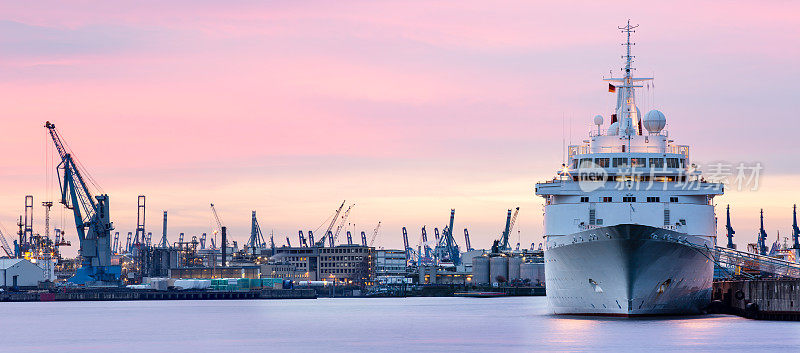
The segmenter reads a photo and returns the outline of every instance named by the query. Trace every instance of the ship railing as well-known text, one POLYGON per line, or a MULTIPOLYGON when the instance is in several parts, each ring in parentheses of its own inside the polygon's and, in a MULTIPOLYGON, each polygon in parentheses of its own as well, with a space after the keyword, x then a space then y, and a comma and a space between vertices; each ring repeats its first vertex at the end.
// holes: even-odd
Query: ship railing
POLYGON ((768 256, 716 246, 712 248, 705 244, 701 245, 692 243, 684 240, 682 243, 699 250, 709 252, 712 254, 714 261, 721 263, 778 275, 793 278, 800 278, 800 264, 768 256))
POLYGON ((667 146, 666 147, 666 153, 675 154, 682 154, 687 161, 688 164, 690 153, 690 147, 687 145, 669 145, 667 146))
POLYGON ((582 224, 581 224, 579 225, 579 229, 583 231, 586 230, 596 229, 604 227, 603 225, 582 224))

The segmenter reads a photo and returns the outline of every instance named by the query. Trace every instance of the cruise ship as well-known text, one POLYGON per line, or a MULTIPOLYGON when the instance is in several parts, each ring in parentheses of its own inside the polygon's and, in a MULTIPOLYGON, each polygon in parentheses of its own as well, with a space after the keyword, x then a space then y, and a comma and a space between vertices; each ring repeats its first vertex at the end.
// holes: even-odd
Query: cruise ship
POLYGON ((554 314, 567 314, 621 316, 699 314, 711 301, 713 260, 706 248, 716 245, 716 221, 713 197, 724 192, 722 183, 706 181, 690 159, 689 145, 676 145, 666 129, 666 116, 658 110, 651 110, 642 116, 636 102, 635 90, 653 78, 634 77, 631 35, 636 27, 628 24, 619 28, 627 37, 622 76, 606 78, 609 92, 616 92, 616 108, 610 115, 608 125, 604 126, 604 115, 594 116, 592 130, 582 144, 571 145, 566 152, 566 161, 553 180, 536 184, 535 194, 544 198, 545 272, 548 304, 554 314))

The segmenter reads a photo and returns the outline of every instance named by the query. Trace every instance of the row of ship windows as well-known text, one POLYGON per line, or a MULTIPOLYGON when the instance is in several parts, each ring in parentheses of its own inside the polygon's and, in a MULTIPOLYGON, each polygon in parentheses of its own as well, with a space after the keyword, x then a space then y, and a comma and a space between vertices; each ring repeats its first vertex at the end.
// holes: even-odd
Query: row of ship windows
POLYGON ((572 164, 572 169, 581 168, 587 168, 596 167, 607 168, 610 166, 616 168, 639 167, 662 168, 666 165, 667 168, 685 168, 685 159, 679 158, 656 158, 634 157, 630 158, 626 157, 616 157, 612 158, 589 158, 573 159, 572 164))
MULTIPOLYGON (((638 202, 636 197, 625 196, 627 197, 622 197, 622 202, 638 202)), ((661 202, 658 196, 652 197, 646 197, 646 202, 661 202)), ((599 197, 599 202, 613 202, 613 197, 599 197)), ((679 202, 679 197, 670 197, 669 202, 675 203, 679 202)), ((590 202, 590 198, 587 196, 583 197, 580 197, 580 202, 590 202)))

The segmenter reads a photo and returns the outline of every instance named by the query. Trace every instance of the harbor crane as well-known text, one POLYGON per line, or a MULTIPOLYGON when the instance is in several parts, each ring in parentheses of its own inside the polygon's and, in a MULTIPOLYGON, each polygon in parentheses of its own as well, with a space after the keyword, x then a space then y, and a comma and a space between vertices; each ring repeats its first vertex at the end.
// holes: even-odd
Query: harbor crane
POLYGON ((356 205, 354 204, 350 206, 349 206, 342 217, 341 221, 340 221, 335 233, 333 237, 329 238, 329 241, 330 247, 334 247, 335 243, 335 242, 338 238, 338 236, 345 225, 347 220, 349 217, 352 207, 356 205))
POLYGON ((351 231, 347 230, 349 231, 346 231, 347 241, 347 245, 353 245, 353 241, 351 231))
POLYGON ((315 246, 320 247, 324 247, 326 238, 329 238, 333 236, 332 231, 335 224, 345 204, 346 200, 342 202, 342 203, 336 211, 331 219, 331 221, 319 242, 312 244, 315 246))
POLYGON ((793 221, 792 230, 793 244, 792 248, 795 249, 800 249, 800 228, 798 228, 797 218, 796 211, 796 205, 793 205, 793 221))
POLYGON ((48 121, 45 125, 53 141, 61 160, 57 167, 61 194, 60 202, 67 208, 72 210, 80 243, 81 266, 69 281, 79 285, 98 283, 118 283, 122 268, 118 265, 112 265, 111 258, 111 232, 113 228, 109 212, 109 198, 107 194, 93 195, 86 180, 96 187, 98 186, 86 172, 86 179, 82 172, 83 168, 63 142, 54 124, 48 121))
POLYGON ((207 233, 203 232, 205 233, 202 233, 199 241, 201 250, 206 248, 206 245, 207 233))
MULTIPOLYGON (((299 246, 302 247, 308 247, 308 244, 302 230, 299 230, 298 236, 299 240, 299 246)), ((312 238, 312 242, 313 244, 313 240, 312 238)))
POLYGON ((120 252, 119 236, 119 232, 115 232, 113 239, 113 242, 111 248, 114 253, 119 254, 120 252))
POLYGON ((8 257, 12 258, 16 257, 14 255, 14 248, 10 247, 4 234, 1 230, 0 232, 0 242, 2 242, 2 248, 8 257))
POLYGON ((377 225, 374 229, 372 235, 370 239, 369 246, 372 247, 377 236, 381 225, 381 224, 380 220, 377 225))
POLYGON ((445 241, 445 246, 450 260, 454 266, 461 265, 460 252, 453 236, 452 231, 454 225, 454 221, 455 209, 451 209, 451 213, 450 217, 449 226, 444 229, 443 234, 445 241))
POLYGON ((404 246, 404 250, 406 254, 406 262, 408 263, 410 254, 412 249, 410 248, 409 243, 406 227, 402 227, 402 231, 404 246))
POLYGON ((426 228, 424 225, 421 230, 421 234, 424 251, 419 252, 421 257, 423 252, 424 252, 424 256, 427 260, 428 259, 430 258, 430 247, 428 243, 426 228))
POLYGON ((467 227, 466 229, 465 227, 464 232, 465 236, 465 240, 466 250, 469 251, 473 250, 473 248, 471 246, 469 234, 467 227))
POLYGON ((252 211, 251 222, 251 233, 250 238, 247 245, 252 249, 251 253, 254 257, 257 248, 262 248, 266 247, 266 243, 261 229, 256 216, 256 211, 252 211))
POLYGON ((763 208, 762 210, 761 208, 760 215, 760 227, 758 239, 758 250, 760 255, 767 255, 767 245, 766 247, 767 234, 764 228, 763 208))
POLYGON ((130 253, 132 249, 132 232, 128 232, 127 237, 125 248, 125 252, 128 253, 130 253))
POLYGON ((509 208, 508 212, 508 216, 505 229, 501 240, 500 247, 500 251, 507 251, 511 250, 509 242, 511 233, 513 230, 515 222, 518 216, 519 211, 519 207, 516 207, 512 217, 512 212, 509 208))
POLYGON ((735 233, 734 229, 733 229, 731 224, 730 209, 730 205, 727 205, 726 211, 727 215, 726 230, 728 240, 727 247, 728 248, 732 249, 736 249, 736 245, 733 242, 733 237, 735 233))
MULTIPOLYGON (((159 244, 160 249, 161 248, 169 248, 169 243, 167 237, 168 213, 165 209, 163 212, 162 234, 162 238, 159 244)), ((204 235, 201 239, 201 247, 203 247, 204 249, 205 239, 205 232, 204 235)))
MULTIPOLYGON (((211 203, 210 206, 216 223, 221 233, 221 238, 220 245, 222 250, 221 253, 222 257, 221 264, 222 268, 226 266, 227 256, 227 228, 223 224, 220 219, 216 209, 213 203, 211 203)), ((216 260, 213 261, 216 262, 216 260)))
POLYGON ((361 231, 362 246, 366 247, 367 246, 368 246, 367 242, 367 238, 365 232, 363 231, 361 231))

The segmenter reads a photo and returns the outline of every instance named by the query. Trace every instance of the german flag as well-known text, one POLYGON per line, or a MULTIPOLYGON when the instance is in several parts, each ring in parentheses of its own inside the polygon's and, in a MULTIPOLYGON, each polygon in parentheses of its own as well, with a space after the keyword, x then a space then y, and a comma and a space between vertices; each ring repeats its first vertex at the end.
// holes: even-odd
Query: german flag
POLYGON ((612 93, 616 92, 616 87, 610 83, 608 85, 608 92, 612 93))

